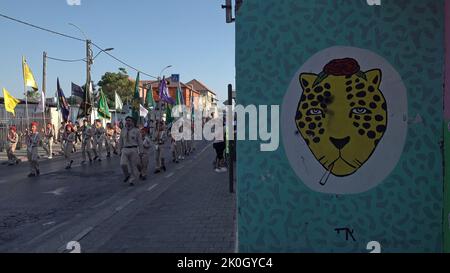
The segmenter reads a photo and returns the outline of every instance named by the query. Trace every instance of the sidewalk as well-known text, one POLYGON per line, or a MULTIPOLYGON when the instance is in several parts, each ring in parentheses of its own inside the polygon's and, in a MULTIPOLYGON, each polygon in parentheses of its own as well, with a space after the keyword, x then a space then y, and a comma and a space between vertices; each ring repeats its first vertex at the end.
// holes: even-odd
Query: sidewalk
POLYGON ((229 192, 228 173, 214 173, 211 162, 214 157, 214 152, 211 146, 197 160, 196 166, 177 178, 173 185, 149 204, 139 209, 140 211, 133 217, 107 242, 99 250, 103 252, 161 253, 175 252, 180 253, 234 253, 236 241, 236 195, 229 192))

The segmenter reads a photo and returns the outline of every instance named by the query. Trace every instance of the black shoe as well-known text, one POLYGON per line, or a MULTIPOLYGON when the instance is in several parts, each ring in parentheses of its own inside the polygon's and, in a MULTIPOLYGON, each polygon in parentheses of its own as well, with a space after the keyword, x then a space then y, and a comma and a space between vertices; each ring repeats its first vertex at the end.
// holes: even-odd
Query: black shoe
POLYGON ((166 167, 164 166, 163 165, 162 169, 165 173, 166 171, 166 167))
POLYGON ((131 186, 131 187, 135 185, 132 181, 131 183, 128 184, 131 186))
POLYGON ((96 161, 98 158, 98 156, 95 156, 93 160, 96 161))
POLYGON ((118 153, 116 151, 112 152, 116 155, 118 155, 118 153))
POLYGON ((156 170, 155 169, 154 174, 157 174, 161 172, 160 170, 156 170))
POLYGON ((36 175, 39 176, 40 174, 40 170, 38 170, 40 169, 36 170, 36 175))
POLYGON ((128 182, 131 176, 129 174, 124 180, 123 182, 126 183, 128 182))
POLYGON ((144 181, 148 180, 147 179, 147 177, 146 176, 142 176, 142 178, 140 178, 144 181))
POLYGON ((32 173, 31 173, 27 176, 31 178, 32 177, 36 177, 36 174, 32 173))
POLYGON ((68 165, 68 167, 67 165, 65 169, 67 170, 71 169, 71 166, 68 165))
POLYGON ((89 159, 89 162, 92 163, 94 161, 91 159, 89 159))
POLYGON ((110 158, 111 156, 109 152, 107 155, 107 158, 110 158))

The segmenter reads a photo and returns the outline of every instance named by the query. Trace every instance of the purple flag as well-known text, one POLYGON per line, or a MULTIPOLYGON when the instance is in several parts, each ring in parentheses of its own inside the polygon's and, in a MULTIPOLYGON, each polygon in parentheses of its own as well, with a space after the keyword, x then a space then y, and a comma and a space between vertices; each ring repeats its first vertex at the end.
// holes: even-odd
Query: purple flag
POLYGON ((168 93, 168 89, 165 78, 164 76, 160 84, 159 96, 161 100, 169 104, 173 105, 175 104, 175 100, 173 98, 172 99, 168 93))

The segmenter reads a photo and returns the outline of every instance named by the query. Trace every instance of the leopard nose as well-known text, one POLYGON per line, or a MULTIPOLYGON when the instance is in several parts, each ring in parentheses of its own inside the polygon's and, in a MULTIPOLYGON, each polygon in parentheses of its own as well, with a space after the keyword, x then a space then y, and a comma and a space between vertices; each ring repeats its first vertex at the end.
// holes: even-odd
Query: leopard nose
POLYGON ((330 136, 330 140, 335 147, 340 150, 344 148, 350 141, 350 137, 349 137, 338 139, 331 137, 330 136))

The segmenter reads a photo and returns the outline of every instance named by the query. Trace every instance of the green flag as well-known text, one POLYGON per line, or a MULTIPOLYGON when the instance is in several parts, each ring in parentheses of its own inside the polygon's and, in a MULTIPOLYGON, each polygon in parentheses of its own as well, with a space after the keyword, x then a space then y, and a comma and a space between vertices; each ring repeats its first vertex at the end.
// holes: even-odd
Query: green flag
POLYGON ((134 97, 132 103, 132 117, 137 121, 141 120, 140 119, 140 107, 141 103, 140 98, 140 91, 139 87, 140 79, 140 73, 138 72, 135 84, 135 90, 134 97))
POLYGON ((184 105, 184 100, 182 95, 182 91, 180 85, 179 85, 177 89, 176 96, 176 105, 184 105))
POLYGON ((174 118, 172 116, 172 110, 173 106, 169 104, 168 104, 166 108, 166 122, 167 124, 173 122, 174 118))
POLYGON ((98 107, 98 113, 100 117, 107 119, 111 119, 111 114, 110 114, 108 105, 106 96, 104 95, 102 91, 100 91, 100 95, 98 107))
POLYGON ((153 91, 151 87, 150 86, 150 90, 147 90, 147 94, 146 98, 145 107, 147 108, 151 107, 155 107, 156 105, 155 100, 154 102, 153 91))

